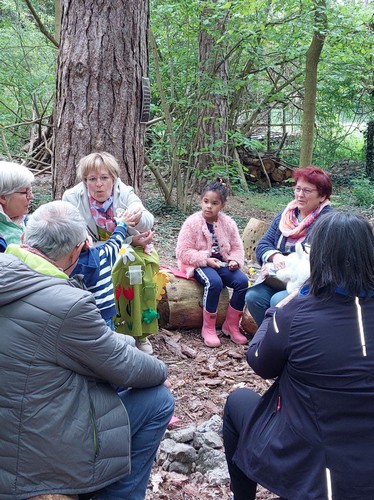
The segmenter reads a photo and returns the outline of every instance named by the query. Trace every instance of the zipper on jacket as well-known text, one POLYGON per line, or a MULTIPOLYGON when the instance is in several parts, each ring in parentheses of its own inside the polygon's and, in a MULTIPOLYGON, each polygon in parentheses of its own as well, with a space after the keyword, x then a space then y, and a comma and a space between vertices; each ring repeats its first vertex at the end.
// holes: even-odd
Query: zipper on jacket
POLYGON ((97 457, 99 450, 100 449, 98 439, 97 433, 97 429, 94 411, 91 405, 90 407, 90 417, 93 434, 94 447, 95 453, 95 458, 97 457))

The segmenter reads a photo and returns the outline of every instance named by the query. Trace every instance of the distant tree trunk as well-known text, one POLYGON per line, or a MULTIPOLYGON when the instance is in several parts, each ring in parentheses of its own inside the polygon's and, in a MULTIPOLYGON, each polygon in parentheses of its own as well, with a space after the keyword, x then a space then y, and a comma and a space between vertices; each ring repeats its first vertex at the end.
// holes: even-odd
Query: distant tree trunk
POLYGON ((316 0, 313 2, 315 11, 314 15, 315 19, 315 29, 311 43, 307 52, 306 59, 305 82, 302 127, 301 149, 299 167, 310 165, 312 162, 314 139, 314 131, 316 110, 317 90, 317 82, 318 66, 325 39, 325 35, 327 27, 326 6, 325 0, 316 0))
POLYGON ((76 165, 81 157, 95 151, 107 151, 114 155, 120 163, 123 180, 139 192, 142 186, 144 159, 144 139, 145 125, 140 123, 142 96, 142 78, 148 75, 147 33, 149 22, 149 0, 61 0, 61 39, 58 63, 57 86, 57 100, 55 116, 55 145, 53 171, 53 196, 60 199, 65 190, 76 183, 76 165))
POLYGON ((366 149, 365 153, 366 165, 366 174, 370 179, 374 180, 374 121, 370 121, 367 125, 366 136, 366 149))
MULTIPOLYGON (((224 32, 226 17, 213 26, 201 30, 199 38, 199 60, 202 91, 201 100, 207 103, 198 109, 197 140, 197 147, 196 166, 201 170, 207 170, 213 165, 226 165, 228 153, 227 136, 228 114, 227 86, 228 80, 228 73, 227 62, 224 57, 224 49, 221 44, 217 44, 216 38, 213 34, 218 35, 224 32)), ((204 10, 203 19, 209 19, 212 10, 208 8, 204 10)))

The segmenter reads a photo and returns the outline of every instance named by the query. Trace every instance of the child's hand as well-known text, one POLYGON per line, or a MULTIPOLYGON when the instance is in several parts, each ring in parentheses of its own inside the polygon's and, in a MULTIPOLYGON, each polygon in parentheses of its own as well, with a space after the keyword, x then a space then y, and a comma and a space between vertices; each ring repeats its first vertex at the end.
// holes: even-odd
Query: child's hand
POLYGON ((116 222, 122 222, 126 224, 127 226, 131 226, 132 227, 136 225, 138 221, 137 220, 137 215, 132 212, 128 209, 126 209, 120 216, 116 217, 115 218, 116 222))
POLYGON ((237 261, 231 260, 230 262, 229 260, 228 266, 230 271, 234 271, 238 269, 239 269, 239 265, 237 261))
POLYGON ((132 241, 132 245, 135 246, 141 246, 145 249, 146 245, 151 243, 153 238, 154 232, 155 231, 150 230, 133 236, 132 241))
POLYGON ((215 269, 219 269, 221 266, 221 261, 218 259, 210 257, 210 258, 207 259, 207 266, 215 269))

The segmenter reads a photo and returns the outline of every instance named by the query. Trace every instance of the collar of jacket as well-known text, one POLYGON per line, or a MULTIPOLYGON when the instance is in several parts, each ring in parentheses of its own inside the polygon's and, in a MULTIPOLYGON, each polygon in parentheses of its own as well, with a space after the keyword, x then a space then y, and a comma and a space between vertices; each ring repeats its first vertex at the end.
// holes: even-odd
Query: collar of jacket
POLYGON ((5 252, 6 253, 13 255, 19 259, 32 269, 42 274, 55 277, 64 279, 68 279, 70 277, 60 269, 41 257, 23 248, 18 245, 13 244, 9 244, 5 252))

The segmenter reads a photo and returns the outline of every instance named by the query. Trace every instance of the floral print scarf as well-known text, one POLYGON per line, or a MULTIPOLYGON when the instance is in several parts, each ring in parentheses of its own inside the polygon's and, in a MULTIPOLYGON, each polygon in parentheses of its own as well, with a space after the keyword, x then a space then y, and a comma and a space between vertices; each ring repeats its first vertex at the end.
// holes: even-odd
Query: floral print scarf
POLYGON ((104 229, 110 233, 114 231, 116 225, 114 217, 113 204, 113 195, 104 202, 99 202, 89 195, 88 197, 89 201, 90 209, 92 215, 95 221, 96 225, 104 229))
POLYGON ((280 219, 279 228, 281 232, 284 237, 291 237, 294 239, 300 239, 306 236, 308 229, 314 222, 324 207, 330 204, 330 200, 325 200, 321 205, 314 210, 306 217, 301 221, 298 220, 297 201, 293 199, 287 206, 283 212, 280 219))

